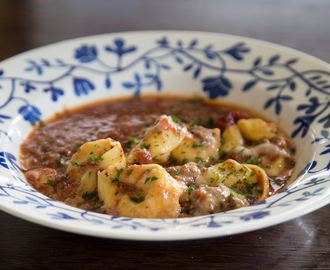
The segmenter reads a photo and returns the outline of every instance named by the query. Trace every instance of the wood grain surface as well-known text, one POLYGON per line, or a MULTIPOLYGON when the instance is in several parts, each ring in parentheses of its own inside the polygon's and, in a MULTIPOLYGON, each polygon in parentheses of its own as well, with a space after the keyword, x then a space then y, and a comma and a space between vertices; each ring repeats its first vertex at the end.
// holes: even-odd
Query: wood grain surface
MULTIPOLYGON (((168 30, 192 30, 207 31, 245 36, 264 40, 291 47, 330 62, 330 0, 234 0, 228 1, 206 0, 116 0, 112 1, 100 0, 0 0, 0 61, 27 50, 66 39, 89 35, 122 31, 170 29, 168 30)), ((158 242, 146 242, 115 240, 89 237, 48 228, 25 221, 0 211, 0 269, 183 269, 330 269, 330 204, 317 211, 282 224, 253 232, 238 235, 201 240, 158 242)))

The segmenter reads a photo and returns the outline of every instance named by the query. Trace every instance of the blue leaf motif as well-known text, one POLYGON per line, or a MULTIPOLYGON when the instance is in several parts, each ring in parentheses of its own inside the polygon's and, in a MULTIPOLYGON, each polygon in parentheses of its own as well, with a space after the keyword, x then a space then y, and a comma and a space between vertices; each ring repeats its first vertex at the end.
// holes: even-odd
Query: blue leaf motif
POLYGON ((280 57, 280 55, 276 55, 272 57, 269 59, 269 64, 271 65, 275 63, 280 57))
POLYGON ((76 49, 75 55, 74 57, 80 61, 78 62, 85 63, 86 63, 94 61, 97 57, 97 50, 95 46, 92 46, 82 45, 80 48, 76 49))
POLYGON ((292 60, 288 60, 286 63, 286 65, 290 65, 295 63, 299 60, 297 59, 290 59, 292 60))
MULTIPOLYGON (((325 122, 323 126, 325 128, 329 128, 330 126, 330 114, 329 114, 324 117, 320 119, 319 119, 318 123, 322 123, 325 122)), ((329 103, 330 105, 330 102, 329 103)))
POLYGON ((261 62, 262 58, 260 57, 259 57, 254 61, 253 65, 254 67, 258 66, 261 62))
POLYGON ((161 91, 162 87, 162 82, 158 79, 157 81, 156 79, 157 90, 160 91, 161 91))
POLYGON ((75 94, 78 96, 82 95, 80 94, 88 95, 88 92, 94 90, 95 88, 94 84, 90 81, 86 79, 82 78, 74 78, 73 81, 75 94))
POLYGON ((195 39, 192 41, 191 42, 189 46, 189 48, 192 48, 196 46, 198 42, 197 39, 195 39))
POLYGON ((323 151, 323 152, 320 153, 320 155, 324 155, 330 153, 330 144, 325 146, 325 147, 329 149, 323 151))
POLYGON ((280 100, 276 100, 276 102, 275 111, 277 115, 280 115, 282 108, 282 106, 280 102, 278 101, 280 100))
POLYGON ((21 168, 16 164, 17 160, 14 155, 8 152, 0 152, 0 166, 1 166, 7 169, 13 168, 15 170, 19 172, 21 171, 21 168))
POLYGON ((111 229, 119 229, 123 227, 119 225, 111 227, 111 229))
POLYGON ((133 83, 127 82, 125 82, 121 84, 125 87, 125 88, 130 89, 135 87, 135 84, 133 83))
POLYGON ((222 227, 222 225, 216 222, 215 222, 212 220, 211 222, 207 224, 207 227, 212 228, 217 228, 222 227))
POLYGON ((30 201, 34 202, 38 202, 39 201, 31 197, 28 196, 24 197, 30 201))
POLYGON ((70 216, 64 213, 57 212, 59 213, 55 214, 47 214, 51 216, 52 216, 53 219, 57 219, 59 220, 66 219, 70 219, 75 220, 76 218, 70 216))
POLYGON ((183 72, 184 70, 185 72, 189 70, 193 67, 193 64, 189 64, 187 65, 183 68, 183 72))
POLYGON ((160 67, 167 70, 170 70, 172 68, 170 66, 163 64, 161 64, 160 67))
POLYGON ((270 70, 266 69, 258 69, 265 75, 270 76, 274 74, 274 72, 270 70))
POLYGON ((194 75, 193 76, 195 79, 199 76, 201 69, 199 66, 194 72, 194 75))
POLYGON ((50 62, 49 61, 45 59, 41 59, 41 62, 46 66, 50 66, 50 62))
POLYGON ((1 77, 4 73, 4 70, 2 68, 0 71, 0 75, 1 77))
POLYGON ((323 193, 319 193, 323 190, 324 190, 324 187, 323 187, 321 188, 320 188, 316 190, 311 194, 314 195, 320 195, 323 193))
POLYGON ((147 57, 145 60, 145 67, 146 69, 150 69, 150 61, 147 57))
POLYGON ((12 117, 6 115, 0 114, 0 123, 4 123, 5 122, 1 119, 11 119, 12 117))
POLYGON ((13 203, 18 204, 28 204, 28 201, 13 201, 13 203))
POLYGON ((228 81, 230 80, 226 78, 222 76, 223 77, 220 77, 222 84, 226 87, 230 89, 232 88, 232 85, 230 81, 228 81))
POLYGON ((64 61, 60 59, 56 59, 56 62, 61 65, 64 66, 65 64, 65 62, 64 61))
POLYGON ((109 89, 111 86, 111 81, 109 77, 107 76, 105 80, 105 84, 107 89, 109 89))
POLYGON ((40 120, 41 112, 34 106, 27 104, 29 105, 27 105, 20 107, 18 112, 22 115, 25 120, 31 122, 29 123, 34 123, 40 120))
POLYGON ((245 84, 242 90, 244 91, 248 91, 249 90, 256 84, 258 80, 252 80, 254 81, 250 81, 245 84))
POLYGON ((266 91, 267 90, 274 90, 279 88, 281 86, 279 85, 274 85, 267 87, 266 91))
POLYGON ((100 220, 93 219, 89 221, 93 222, 91 223, 98 224, 104 224, 104 222, 100 220))
POLYGON ((325 138, 328 138, 329 136, 329 132, 326 130, 322 130, 320 134, 325 138))
POLYGON ((269 211, 260 211, 258 212, 257 212, 245 215, 239 218, 242 220, 247 221, 248 221, 252 219, 261 219, 271 214, 270 213, 269 211))
POLYGON ((289 101, 293 99, 292 97, 287 95, 282 95, 284 96, 280 96, 279 99, 286 101, 289 101))
POLYGON ((5 167, 3 168, 9 169, 9 167, 6 161, 5 156, 5 152, 0 152, 0 166, 5 167))
POLYGON ((208 59, 212 60, 216 58, 216 53, 213 52, 209 50, 204 50, 205 54, 208 59))
POLYGON ((183 63, 183 62, 182 58, 181 58, 177 56, 176 59, 177 62, 181 64, 183 63))
POLYGON ((273 99, 269 99, 266 103, 264 107, 266 109, 270 107, 276 100, 275 98, 271 98, 273 99))
POLYGON ((295 91, 296 87, 296 84, 293 80, 290 84, 290 90, 295 91))

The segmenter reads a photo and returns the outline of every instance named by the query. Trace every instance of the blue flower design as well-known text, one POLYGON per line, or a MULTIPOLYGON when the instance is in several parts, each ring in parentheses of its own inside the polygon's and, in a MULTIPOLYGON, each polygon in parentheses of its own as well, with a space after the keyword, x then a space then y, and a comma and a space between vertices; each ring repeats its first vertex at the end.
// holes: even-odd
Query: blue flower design
POLYGON ((203 87, 203 91, 208 92, 209 92, 209 96, 211 99, 215 99, 219 96, 227 96, 232 88, 232 84, 231 83, 228 79, 223 76, 218 76, 220 77, 209 77, 202 80, 202 81, 204 85, 203 87))
POLYGON ((58 100, 58 96, 60 96, 64 95, 64 91, 62 89, 53 87, 54 86, 50 86, 49 88, 44 89, 44 92, 49 92, 50 90, 52 95, 51 96, 53 101, 56 102, 58 100))
POLYGON ((34 106, 27 104, 29 105, 27 105, 20 107, 18 112, 22 115, 25 120, 31 122, 29 123, 34 123, 40 120, 41 113, 38 108, 37 108, 34 106))
POLYGON ((117 54, 121 57, 123 54, 135 51, 136 49, 136 47, 135 46, 131 46, 127 48, 124 48, 124 44, 125 44, 124 40, 120 39, 117 39, 113 42, 115 43, 115 47, 114 48, 110 46, 106 46, 105 49, 110 52, 113 52, 117 54))
POLYGON ((97 58, 97 50, 95 46, 92 46, 82 45, 80 48, 76 49, 75 56, 73 56, 81 62, 81 63, 85 63, 93 61, 97 58))
POLYGON ((95 88, 94 84, 90 81, 86 79, 82 78, 74 78, 73 82, 74 86, 75 95, 80 96, 81 94, 88 95, 88 91, 94 90, 95 88))

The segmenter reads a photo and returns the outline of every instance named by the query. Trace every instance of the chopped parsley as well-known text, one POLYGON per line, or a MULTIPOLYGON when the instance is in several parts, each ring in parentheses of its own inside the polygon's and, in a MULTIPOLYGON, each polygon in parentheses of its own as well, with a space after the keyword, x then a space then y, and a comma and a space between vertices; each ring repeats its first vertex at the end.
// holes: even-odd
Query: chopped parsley
POLYGON ((186 158, 185 157, 182 161, 182 165, 183 165, 189 162, 190 161, 186 158))
POLYGON ((196 189, 195 185, 191 184, 190 184, 188 188, 188 193, 189 193, 195 190, 196 189))
POLYGON ((140 148, 143 149, 149 150, 149 149, 151 146, 151 144, 146 144, 144 143, 140 145, 140 148))
POLYGON ((87 199, 91 199, 95 197, 97 197, 97 192, 88 193, 87 190, 82 196, 82 198, 87 199))
POLYGON ((54 182, 51 178, 49 179, 48 179, 46 183, 42 183, 45 185, 52 186, 53 188, 54 184, 54 182))
POLYGON ((129 176, 130 176, 134 169, 128 169, 126 175, 129 176))
POLYGON ((158 179, 158 177, 154 176, 152 178, 151 176, 151 181, 159 180, 158 179))
POLYGON ((55 161, 57 165, 61 165, 61 159, 63 158, 61 155, 59 158, 58 156, 55 160, 55 161))
POLYGON ((84 167, 85 165, 76 161, 71 161, 71 164, 75 167, 84 167))
POLYGON ((145 199, 145 197, 144 196, 140 194, 140 195, 137 196, 139 197, 131 197, 130 200, 136 203, 140 203, 144 201, 145 199))

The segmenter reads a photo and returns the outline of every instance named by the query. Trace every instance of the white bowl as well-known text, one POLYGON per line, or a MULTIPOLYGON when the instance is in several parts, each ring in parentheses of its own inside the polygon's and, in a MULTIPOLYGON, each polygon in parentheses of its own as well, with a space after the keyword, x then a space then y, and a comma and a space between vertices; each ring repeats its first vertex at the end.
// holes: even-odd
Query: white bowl
POLYGON ((177 31, 146 31, 108 34, 68 40, 29 51, 0 62, 0 209, 27 220, 50 227, 76 233, 109 238, 148 240, 169 240, 192 239, 227 235, 251 231, 284 222, 315 210, 330 202, 330 181, 329 177, 330 161, 330 65, 310 56, 285 47, 247 38, 212 33, 177 31), (27 184, 19 165, 19 146, 31 130, 31 122, 46 119, 66 107, 71 107, 106 98, 137 95, 148 93, 158 94, 189 95, 197 94, 253 109, 273 121, 297 143, 297 165, 291 183, 284 191, 254 205, 231 211, 208 216, 179 219, 141 219, 109 216, 77 209, 46 197, 36 191, 27 184))

